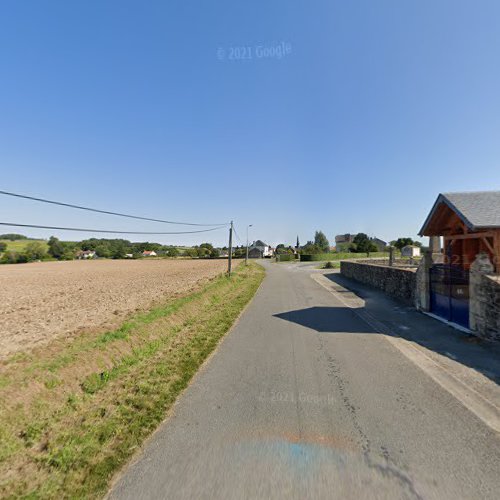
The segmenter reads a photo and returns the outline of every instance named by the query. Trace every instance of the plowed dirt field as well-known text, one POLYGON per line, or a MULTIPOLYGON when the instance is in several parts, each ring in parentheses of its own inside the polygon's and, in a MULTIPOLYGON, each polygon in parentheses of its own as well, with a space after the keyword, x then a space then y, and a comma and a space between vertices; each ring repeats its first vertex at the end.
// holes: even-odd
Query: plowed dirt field
POLYGON ((190 292, 226 270, 227 260, 146 260, 128 261, 97 260, 90 261, 48 262, 0 266, 0 359, 47 342, 57 337, 65 337, 97 330, 107 330, 118 326, 132 313, 147 309, 156 303, 190 292))

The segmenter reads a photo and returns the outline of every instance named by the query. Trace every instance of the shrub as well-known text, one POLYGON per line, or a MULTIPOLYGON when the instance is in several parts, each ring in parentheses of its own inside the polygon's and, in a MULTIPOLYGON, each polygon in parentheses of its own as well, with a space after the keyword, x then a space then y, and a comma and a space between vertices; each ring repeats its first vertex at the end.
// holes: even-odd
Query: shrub
POLYGON ((318 254, 301 254, 300 257, 300 261, 306 262, 317 261, 322 261, 332 259, 332 254, 316 253, 318 254))
POLYGON ((62 242, 57 238, 53 236, 51 236, 48 242, 48 254, 57 259, 61 259, 64 255, 66 250, 64 243, 62 242))
POLYGON ((176 247, 172 247, 167 250, 167 255, 170 257, 175 257, 179 256, 180 252, 179 251, 176 247))
POLYGON ((28 262, 29 261, 42 260, 47 256, 47 252, 45 246, 41 242, 37 241, 32 241, 27 244, 24 251, 24 254, 28 262))
POLYGON ((5 264, 26 263, 28 260, 26 255, 17 252, 9 251, 10 252, 5 252, 0 260, 0 263, 5 264))

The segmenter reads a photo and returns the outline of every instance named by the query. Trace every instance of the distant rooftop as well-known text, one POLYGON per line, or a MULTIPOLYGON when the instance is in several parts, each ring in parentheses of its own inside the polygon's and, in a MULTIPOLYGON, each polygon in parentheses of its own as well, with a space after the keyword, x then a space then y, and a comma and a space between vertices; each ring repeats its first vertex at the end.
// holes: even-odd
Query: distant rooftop
POLYGON ((258 240, 253 243, 254 246, 256 246, 262 247, 269 246, 261 240, 258 240))

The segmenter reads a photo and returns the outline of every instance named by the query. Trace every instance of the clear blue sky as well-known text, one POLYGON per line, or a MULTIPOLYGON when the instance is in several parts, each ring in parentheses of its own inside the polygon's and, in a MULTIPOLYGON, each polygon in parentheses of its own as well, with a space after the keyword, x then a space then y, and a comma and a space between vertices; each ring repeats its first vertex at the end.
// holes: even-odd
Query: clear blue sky
MULTIPOLYGON (((500 189, 500 1, 478 0, 252 1, 42 1, 2 2, 0 9, 0 189, 142 215, 199 222, 234 221, 243 240, 246 224, 253 223, 252 237, 275 243, 311 239, 316 229, 322 229, 332 241, 337 233, 363 231, 387 240, 404 235, 415 236, 439 191, 500 189), (271 47, 283 41, 291 45, 291 52, 281 59, 220 60, 219 47, 228 55, 232 47, 271 47)), ((122 229, 160 230, 164 227, 0 197, 0 221, 122 229)), ((141 238, 169 243, 226 242, 225 231, 210 235, 141 238)), ((21 231, 0 227, 0 232, 21 232, 48 238, 52 231, 21 231)), ((79 239, 88 235, 58 233, 66 239, 79 239)))

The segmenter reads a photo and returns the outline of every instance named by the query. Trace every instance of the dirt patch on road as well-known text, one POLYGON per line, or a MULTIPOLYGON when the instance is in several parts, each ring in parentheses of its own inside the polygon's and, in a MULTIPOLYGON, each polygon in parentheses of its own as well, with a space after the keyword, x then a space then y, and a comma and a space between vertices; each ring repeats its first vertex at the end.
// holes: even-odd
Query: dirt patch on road
POLYGON ((122 261, 100 260, 91 261, 51 262, 0 266, 0 358, 44 344, 57 337, 64 337, 91 331, 113 329, 132 313, 146 309, 167 299, 188 293, 225 271, 228 262, 223 260, 152 260, 122 261))

